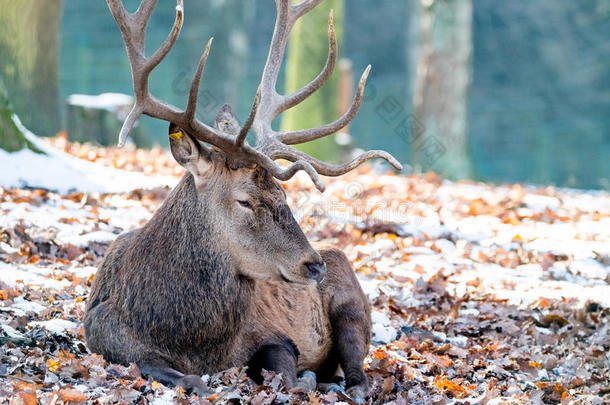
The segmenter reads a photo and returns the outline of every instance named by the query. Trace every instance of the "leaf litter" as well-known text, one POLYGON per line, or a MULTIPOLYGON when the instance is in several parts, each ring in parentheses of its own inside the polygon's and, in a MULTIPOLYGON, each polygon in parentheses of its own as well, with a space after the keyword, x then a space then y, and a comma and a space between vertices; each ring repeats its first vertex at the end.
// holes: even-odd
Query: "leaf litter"
MULTIPOLYGON (((610 403, 610 194, 517 185, 498 186, 469 182, 448 182, 431 173, 419 176, 383 175, 370 166, 338 179, 325 179, 329 189, 323 195, 315 191, 304 175, 284 184, 295 216, 310 239, 331 242, 346 252, 373 307, 373 342, 364 367, 372 385, 368 403, 413 404, 598 404, 610 403)), ((343 392, 313 393, 286 390, 279 376, 267 372, 264 384, 258 387, 238 368, 201 378, 215 394, 204 399, 141 377, 138 367, 109 364, 85 347, 82 320, 91 282, 106 249, 119 234, 144 225, 160 205, 170 189, 136 190, 126 193, 56 193, 41 189, 0 189, 0 402, 13 404, 60 403, 179 403, 183 404, 238 403, 268 404, 285 403, 353 403, 343 392)), ((114 150, 56 141, 50 141, 69 153, 101 164, 146 173, 178 176, 181 172, 163 152, 131 150, 123 158, 114 150)))

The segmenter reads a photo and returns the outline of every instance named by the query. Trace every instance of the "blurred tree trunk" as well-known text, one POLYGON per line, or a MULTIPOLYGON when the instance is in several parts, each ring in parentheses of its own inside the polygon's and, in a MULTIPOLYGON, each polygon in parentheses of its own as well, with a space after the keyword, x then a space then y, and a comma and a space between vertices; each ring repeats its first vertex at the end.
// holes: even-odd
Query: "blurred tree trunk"
MULTIPOLYGON (((0 75, 5 85, 14 110, 22 120, 25 126, 40 135, 54 135, 60 129, 58 64, 59 52, 59 33, 62 8, 62 0, 1 0, 0 25, 0 75)), ((0 132, 0 137, 6 135, 0 132)))
MULTIPOLYGON (((324 67, 328 54, 328 17, 331 9, 334 10, 334 20, 338 44, 340 50, 343 40, 344 0, 326 0, 304 17, 296 24, 290 37, 286 68, 286 80, 285 93, 289 94, 304 86, 316 77, 324 67)), ((308 99, 298 106, 284 113, 281 126, 282 130, 294 130, 320 126, 335 121, 338 117, 338 74, 337 69, 327 84, 308 99)), ((299 146, 300 149, 321 159, 332 161, 338 160, 340 148, 334 141, 334 135, 313 142, 299 146)))
POLYGON ((472 37, 472 0, 419 0, 419 41, 418 58, 414 94, 414 105, 415 117, 425 129, 424 134, 413 143, 412 154, 414 165, 424 170, 433 170, 444 176, 455 179, 469 177, 472 172, 468 151, 468 125, 467 121, 468 93, 471 77, 472 37))
POLYGON ((29 141, 13 119, 13 112, 4 86, 2 80, 0 80, 0 149, 9 152, 14 152, 22 149, 27 148, 38 153, 43 153, 29 141))

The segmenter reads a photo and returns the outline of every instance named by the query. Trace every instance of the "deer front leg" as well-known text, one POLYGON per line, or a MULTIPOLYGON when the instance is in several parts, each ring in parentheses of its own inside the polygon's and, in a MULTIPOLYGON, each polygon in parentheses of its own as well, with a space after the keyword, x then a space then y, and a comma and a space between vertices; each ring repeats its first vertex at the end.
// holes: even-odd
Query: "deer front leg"
POLYGON ((358 306, 351 303, 346 303, 332 309, 331 315, 331 323, 333 327, 335 349, 338 355, 340 364, 345 376, 345 381, 348 395, 353 398, 355 402, 359 403, 364 402, 368 389, 368 380, 364 372, 363 363, 368 350, 368 341, 365 330, 362 326, 366 321, 364 312, 359 310, 358 306))
POLYGON ((276 342, 270 342, 265 344, 260 347, 248 362, 248 375, 258 384, 262 384, 264 380, 262 374, 262 370, 272 371, 278 374, 282 374, 284 384, 287 389, 291 389, 297 387, 302 388, 304 392, 315 391, 316 385, 315 373, 310 372, 306 372, 299 378, 297 378, 297 364, 299 353, 298 349, 295 344, 291 339, 287 338, 276 342))
POLYGON ((347 393, 356 403, 363 403, 368 391, 368 380, 363 368, 364 359, 368 351, 371 338, 371 328, 370 307, 347 258, 339 249, 326 247, 318 250, 327 265, 327 276, 319 285, 320 292, 328 304, 328 314, 332 330, 333 340, 332 361, 337 361, 344 373, 347 393))
POLYGON ((155 361, 151 362, 141 362, 139 365, 142 375, 153 379, 167 386, 180 386, 188 393, 194 393, 204 398, 213 394, 213 393, 201 379, 200 376, 194 375, 186 375, 165 365, 160 361, 155 361))

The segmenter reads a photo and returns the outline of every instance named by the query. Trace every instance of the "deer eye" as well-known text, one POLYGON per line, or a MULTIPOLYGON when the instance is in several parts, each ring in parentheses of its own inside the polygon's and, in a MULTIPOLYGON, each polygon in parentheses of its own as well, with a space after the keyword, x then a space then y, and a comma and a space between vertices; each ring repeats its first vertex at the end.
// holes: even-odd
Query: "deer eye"
POLYGON ((249 201, 244 201, 238 200, 238 203, 243 207, 252 210, 253 208, 249 201))

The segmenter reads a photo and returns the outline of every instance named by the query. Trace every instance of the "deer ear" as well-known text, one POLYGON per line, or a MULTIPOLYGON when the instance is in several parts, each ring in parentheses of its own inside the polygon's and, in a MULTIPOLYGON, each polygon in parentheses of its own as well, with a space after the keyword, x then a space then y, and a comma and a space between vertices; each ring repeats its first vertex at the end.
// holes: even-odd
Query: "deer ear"
POLYGON ((195 175, 202 175, 206 171, 210 164, 211 156, 207 148, 194 138, 176 125, 172 123, 169 127, 169 140, 171 153, 176 161, 185 168, 195 175))
POLYGON ((215 122, 215 127, 219 130, 227 134, 236 136, 240 133, 241 128, 237 119, 230 105, 226 104, 220 109, 217 115, 215 122))

